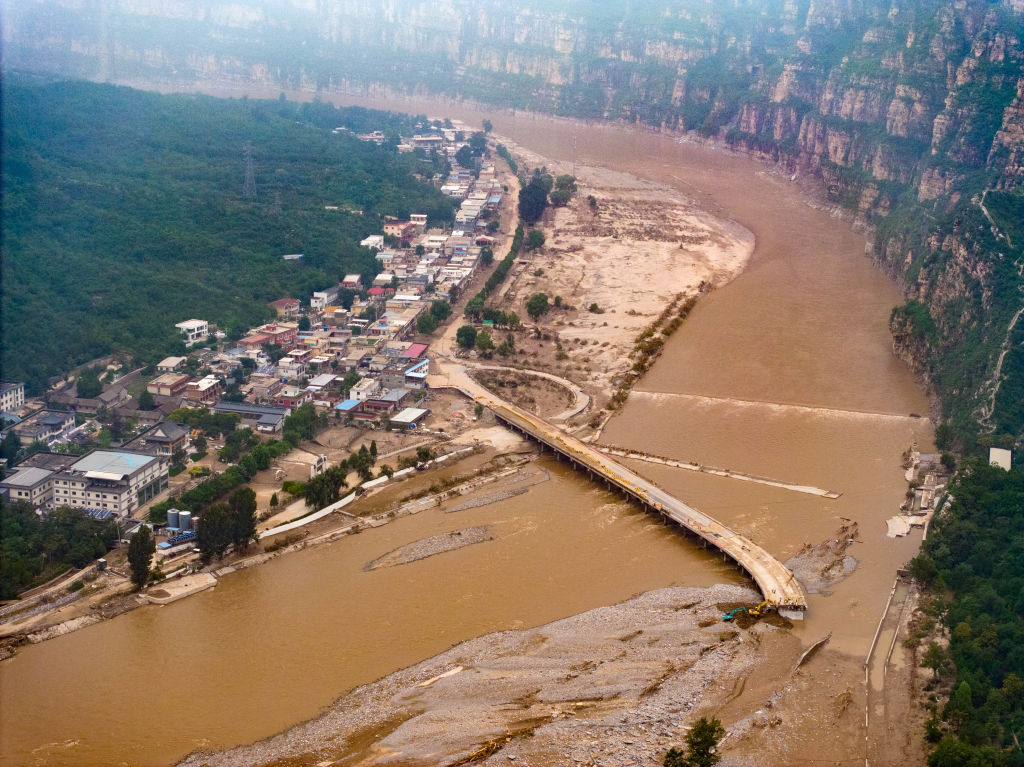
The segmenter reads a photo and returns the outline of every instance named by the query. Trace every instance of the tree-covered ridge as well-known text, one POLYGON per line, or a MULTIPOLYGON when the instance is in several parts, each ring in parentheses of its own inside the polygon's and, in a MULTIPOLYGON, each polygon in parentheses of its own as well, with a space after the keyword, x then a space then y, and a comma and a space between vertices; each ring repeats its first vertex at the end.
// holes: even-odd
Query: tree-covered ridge
POLYGON ((77 364, 115 350, 124 350, 152 362, 180 343, 173 323, 194 317, 211 320, 231 334, 273 316, 265 302, 289 295, 306 300, 312 291, 336 284, 346 272, 372 273, 377 268, 371 251, 360 247, 359 240, 380 229, 382 216, 424 212, 434 224, 450 221, 452 202, 421 180, 436 173, 444 163, 330 132, 336 127, 412 132, 412 118, 360 109, 336 109, 328 105, 153 94, 124 88, 79 82, 32 85, 5 76, 3 92, 3 377, 27 382, 30 392, 40 392, 48 378, 77 364), (257 197, 244 197, 245 146, 252 148, 257 197), (302 261, 282 261, 282 254, 304 253, 302 261))
POLYGON ((931 757, 931 765, 1024 765, 1024 758, 1013 738, 1024 730, 1024 473, 1019 469, 1010 472, 976 461, 963 466, 949 490, 953 499, 948 510, 936 517, 922 552, 912 563, 913 574, 942 593, 947 587, 953 596, 944 606, 943 620, 950 633, 949 650, 956 667, 950 700, 936 712, 950 734, 931 757))

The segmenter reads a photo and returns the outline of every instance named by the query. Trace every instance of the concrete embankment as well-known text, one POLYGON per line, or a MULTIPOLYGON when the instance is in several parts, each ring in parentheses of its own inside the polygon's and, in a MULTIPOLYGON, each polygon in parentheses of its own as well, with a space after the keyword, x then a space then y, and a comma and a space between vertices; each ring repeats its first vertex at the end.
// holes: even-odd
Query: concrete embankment
POLYGON ((144 593, 144 598, 153 604, 164 605, 206 590, 215 586, 218 580, 211 573, 196 573, 149 590, 144 593))

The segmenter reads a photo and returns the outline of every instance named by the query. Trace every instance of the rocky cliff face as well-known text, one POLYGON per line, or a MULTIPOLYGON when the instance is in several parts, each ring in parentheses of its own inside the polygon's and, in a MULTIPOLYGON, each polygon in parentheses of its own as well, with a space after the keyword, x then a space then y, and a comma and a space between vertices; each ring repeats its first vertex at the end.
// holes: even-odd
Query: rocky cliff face
MULTIPOLYGON (((225 82, 326 91, 358 88, 458 93, 471 99, 589 118, 621 119, 716 137, 796 172, 821 176, 833 201, 847 207, 875 231, 877 261, 905 285, 913 308, 893 319, 897 348, 943 393, 951 415, 966 425, 991 376, 1009 319, 1021 304, 1021 246, 982 205, 988 191, 1019 196, 1024 175, 1024 0, 545 0, 365 0, 210 3, 196 0, 168 4, 149 0, 2 0, 4 65, 96 79, 225 82), (948 363, 970 350, 975 367, 957 364, 952 375, 948 363)), ((1003 424, 1019 435, 1024 423, 1003 424)))

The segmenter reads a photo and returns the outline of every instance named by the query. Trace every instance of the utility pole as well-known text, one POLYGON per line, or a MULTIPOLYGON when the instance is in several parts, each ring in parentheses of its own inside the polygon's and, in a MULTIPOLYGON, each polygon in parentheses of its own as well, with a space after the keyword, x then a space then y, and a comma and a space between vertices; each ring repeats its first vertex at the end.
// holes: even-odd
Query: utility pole
POLYGON ((577 177, 576 176, 577 147, 577 137, 575 133, 573 135, 572 174, 573 178, 577 177))
POLYGON ((254 172, 254 163, 251 145, 247 143, 244 148, 244 155, 246 163, 245 176, 243 191, 243 197, 250 200, 255 199, 257 195, 254 172))

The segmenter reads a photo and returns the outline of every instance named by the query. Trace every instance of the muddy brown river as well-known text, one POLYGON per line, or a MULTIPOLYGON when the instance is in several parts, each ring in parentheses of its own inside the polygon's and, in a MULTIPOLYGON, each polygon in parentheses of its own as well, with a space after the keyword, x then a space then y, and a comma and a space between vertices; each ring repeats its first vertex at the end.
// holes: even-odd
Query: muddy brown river
MULTIPOLYGON (((197 747, 224 747, 265 737, 311 716, 352 687, 428 657, 460 641, 495 630, 536 625, 661 586, 741 582, 739 574, 673 531, 558 464, 545 461, 553 479, 503 503, 446 515, 435 510, 223 578, 215 589, 165 607, 147 607, 58 639, 26 648, 0 667, 0 762, 12 764, 168 764, 197 747), (363 564, 403 544, 444 531, 491 524, 496 540, 398 567, 364 573, 363 564)), ((896 541, 885 537, 884 519, 895 513, 906 489, 899 457, 915 438, 924 450, 931 447, 931 435, 926 398, 891 351, 886 320, 900 293, 864 256, 864 241, 848 224, 806 204, 796 185, 753 161, 644 132, 501 113, 488 115, 498 132, 551 159, 570 160, 575 133, 578 160, 674 185, 712 211, 746 225, 758 238, 751 264, 738 279, 707 296, 668 344, 664 354, 601 436, 607 444, 838 491, 836 500, 639 462, 632 467, 758 542, 781 559, 834 533, 845 517, 860 523, 861 539, 851 550, 861 566, 829 596, 811 596, 807 620, 795 629, 810 640, 833 631, 833 647, 858 655, 866 651, 896 570, 918 547, 920 532, 896 541)), ((336 101, 455 117, 477 125, 483 114, 457 105, 344 98, 336 101)))

